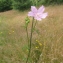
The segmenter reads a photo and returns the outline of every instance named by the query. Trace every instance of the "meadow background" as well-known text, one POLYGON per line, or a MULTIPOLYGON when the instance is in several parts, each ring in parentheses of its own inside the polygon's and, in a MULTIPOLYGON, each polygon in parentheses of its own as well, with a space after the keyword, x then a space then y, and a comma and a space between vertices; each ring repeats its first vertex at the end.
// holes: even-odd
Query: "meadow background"
MULTIPOLYGON (((62 5, 63 1, 63 0, 39 0, 41 1, 37 0, 26 0, 26 3, 25 0, 0 0, 0 63, 25 63, 28 51, 27 48, 28 50, 27 43, 28 45, 27 40, 25 29, 23 26, 25 25, 24 22, 25 24, 25 19, 27 15, 30 10, 30 6, 32 5, 36 5, 38 7, 42 5, 44 5, 46 9, 46 10, 48 13, 48 17, 45 19, 39 22, 39 20, 36 27, 39 31, 39 34, 38 34, 35 32, 34 31, 33 38, 33 44, 37 43, 36 42, 36 40, 40 41, 42 45, 41 47, 43 48, 39 50, 43 51, 42 52, 42 55, 39 60, 38 63, 63 63, 63 3, 62 5)), ((29 32, 30 30, 30 28, 31 24, 30 22, 28 29, 29 32)), ((33 63, 34 62, 30 62, 33 61, 33 58, 32 60, 30 58, 29 63, 33 63)), ((31 55, 32 59, 34 56, 34 55, 35 53, 31 55)), ((36 48, 32 47, 32 51, 33 50, 36 48)))

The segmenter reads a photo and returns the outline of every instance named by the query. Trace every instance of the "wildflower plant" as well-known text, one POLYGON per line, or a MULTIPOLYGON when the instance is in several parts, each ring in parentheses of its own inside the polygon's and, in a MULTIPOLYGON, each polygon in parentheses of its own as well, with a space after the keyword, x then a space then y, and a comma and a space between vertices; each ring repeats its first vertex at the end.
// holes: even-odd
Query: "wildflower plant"
MULTIPOLYGON (((27 32, 27 40, 28 40, 28 56, 26 61, 26 63, 28 63, 28 61, 30 57, 30 53, 31 53, 31 46, 32 46, 32 37, 33 37, 33 33, 35 29, 35 27, 37 23, 37 21, 42 21, 42 19, 45 19, 47 17, 48 14, 47 14, 47 12, 45 14, 44 11, 45 11, 45 7, 43 5, 38 9, 35 6, 31 6, 31 11, 30 12, 28 12, 28 15, 29 17, 26 17, 26 19, 25 19, 25 28, 26 28, 26 32, 27 32), (30 37, 28 32, 28 25, 30 23, 30 20, 29 17, 32 17, 32 25, 31 25, 31 32, 30 32, 30 37)), ((36 52, 37 59, 35 59, 35 63, 37 63, 37 61, 38 60, 40 55, 41 55, 41 51, 39 50, 41 48, 42 44, 40 42, 35 43, 38 44, 38 46, 35 45, 35 52, 36 52), (39 55, 38 54, 39 54, 39 55), (38 55, 38 56, 37 55, 38 55)))

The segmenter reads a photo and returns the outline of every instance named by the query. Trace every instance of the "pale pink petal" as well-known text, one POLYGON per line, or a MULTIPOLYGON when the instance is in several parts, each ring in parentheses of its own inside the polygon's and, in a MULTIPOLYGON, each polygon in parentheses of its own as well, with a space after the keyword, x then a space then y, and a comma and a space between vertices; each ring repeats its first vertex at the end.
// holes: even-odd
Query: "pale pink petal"
POLYGON ((43 13, 45 9, 46 8, 42 5, 38 10, 38 12, 39 12, 43 13))
POLYGON ((30 16, 35 17, 33 18, 39 21, 41 21, 41 19, 43 19, 47 17, 48 13, 43 13, 45 9, 44 6, 42 6, 37 10, 38 9, 34 6, 31 6, 31 10, 28 14, 28 16, 30 16))
POLYGON ((32 12, 30 12, 32 11, 28 12, 28 16, 34 16, 32 12))
POLYGON ((38 16, 36 16, 33 18, 39 21, 41 21, 41 18, 38 16))
POLYGON ((41 18, 46 18, 48 14, 49 13, 43 13, 41 16, 41 18))
POLYGON ((35 20, 41 21, 41 18, 38 17, 34 19, 37 19, 35 20))
POLYGON ((42 18, 42 13, 38 12, 36 15, 37 17, 42 18))
POLYGON ((34 14, 35 13, 37 12, 37 8, 35 6, 31 6, 31 10, 34 14))

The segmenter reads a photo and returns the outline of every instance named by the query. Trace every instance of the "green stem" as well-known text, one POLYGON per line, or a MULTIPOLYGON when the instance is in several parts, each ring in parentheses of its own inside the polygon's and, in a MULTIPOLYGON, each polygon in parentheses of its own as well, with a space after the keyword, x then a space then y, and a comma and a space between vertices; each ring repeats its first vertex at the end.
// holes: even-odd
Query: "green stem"
POLYGON ((26 28, 27 38, 28 42, 28 46, 29 46, 29 42, 28 31, 26 26, 26 28))
POLYGON ((26 62, 27 63, 28 63, 28 60, 30 56, 31 48, 32 37, 33 29, 34 17, 32 21, 31 32, 30 39, 29 50, 28 56, 26 62))
POLYGON ((37 20, 36 20, 35 24, 33 28, 35 28, 36 24, 37 24, 37 20))

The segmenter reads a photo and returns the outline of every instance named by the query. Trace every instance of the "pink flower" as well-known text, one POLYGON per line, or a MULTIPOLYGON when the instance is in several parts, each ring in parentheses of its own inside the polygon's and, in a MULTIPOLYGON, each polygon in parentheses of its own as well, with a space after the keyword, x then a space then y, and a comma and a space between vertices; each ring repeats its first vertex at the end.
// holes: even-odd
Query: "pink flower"
POLYGON ((41 21, 41 19, 43 19, 47 17, 47 13, 44 13, 45 8, 44 8, 43 4, 37 11, 37 8, 35 6, 31 6, 31 10, 28 14, 28 16, 34 17, 34 19, 41 21))

